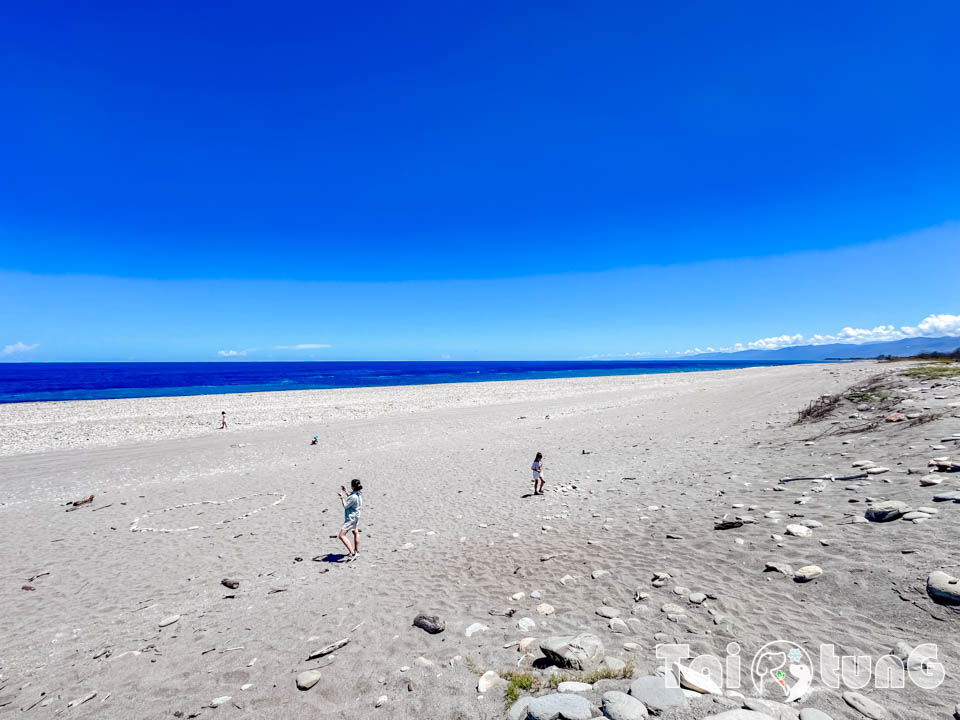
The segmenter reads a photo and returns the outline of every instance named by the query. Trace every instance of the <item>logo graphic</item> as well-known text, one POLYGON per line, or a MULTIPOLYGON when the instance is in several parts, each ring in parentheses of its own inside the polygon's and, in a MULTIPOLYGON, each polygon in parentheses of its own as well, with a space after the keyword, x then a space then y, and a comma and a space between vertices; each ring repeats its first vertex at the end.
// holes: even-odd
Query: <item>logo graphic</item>
POLYGON ((775 699, 787 703, 800 699, 812 686, 814 662, 806 650, 792 642, 779 640, 765 644, 754 657, 751 667, 751 671, 754 688, 758 696, 775 699))

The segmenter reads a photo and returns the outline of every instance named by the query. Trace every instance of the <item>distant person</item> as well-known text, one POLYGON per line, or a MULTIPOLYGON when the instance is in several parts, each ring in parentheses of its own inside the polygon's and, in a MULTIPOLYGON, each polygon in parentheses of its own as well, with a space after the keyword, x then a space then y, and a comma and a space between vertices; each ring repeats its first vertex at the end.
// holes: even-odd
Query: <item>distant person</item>
POLYGON ((545 482, 543 475, 543 457, 542 453, 538 452, 531 467, 533 478, 533 495, 543 495, 543 489, 545 482))
POLYGON ((352 491, 347 496, 345 487, 341 485, 341 491, 338 495, 344 508, 345 521, 337 537, 343 542, 351 558, 355 558, 359 551, 359 538, 358 523, 362 505, 361 490, 363 485, 359 479, 352 479, 351 484, 352 491), (353 537, 353 545, 352 549, 347 536, 352 531, 353 537))
POLYGON ((227 425, 226 412, 222 410, 221 415, 221 424, 219 428, 220 429, 227 429, 227 425))

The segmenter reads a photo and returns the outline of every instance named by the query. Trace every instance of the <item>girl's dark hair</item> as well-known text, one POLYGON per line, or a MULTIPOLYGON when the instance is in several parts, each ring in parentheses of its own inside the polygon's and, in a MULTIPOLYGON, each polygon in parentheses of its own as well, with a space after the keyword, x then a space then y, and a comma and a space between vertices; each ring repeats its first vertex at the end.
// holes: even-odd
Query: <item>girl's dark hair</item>
POLYGON ((540 461, 542 458, 543 457, 541 452, 537 452, 535 459, 535 461, 540 461))
POLYGON ((362 491, 362 482, 358 479, 353 479, 351 482, 351 486, 352 490, 357 491, 362 491))

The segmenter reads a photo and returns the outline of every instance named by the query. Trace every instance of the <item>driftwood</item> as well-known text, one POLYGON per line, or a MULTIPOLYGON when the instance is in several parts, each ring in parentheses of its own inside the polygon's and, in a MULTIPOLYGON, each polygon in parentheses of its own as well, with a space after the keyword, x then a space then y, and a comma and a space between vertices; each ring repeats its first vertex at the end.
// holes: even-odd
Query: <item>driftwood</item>
POLYGON ((345 646, 351 641, 348 637, 340 640, 311 653, 308 657, 307 661, 320 658, 325 656, 345 646))
POLYGON ((871 476, 867 473, 860 473, 855 475, 838 477, 830 475, 813 477, 803 477, 783 478, 779 480, 780 484, 798 481, 825 481, 827 480, 835 482, 840 481, 848 481, 852 480, 865 479, 871 476))
POLYGON ((88 504, 93 502, 94 498, 93 494, 81 499, 68 503, 69 504, 75 507, 77 507, 88 504))

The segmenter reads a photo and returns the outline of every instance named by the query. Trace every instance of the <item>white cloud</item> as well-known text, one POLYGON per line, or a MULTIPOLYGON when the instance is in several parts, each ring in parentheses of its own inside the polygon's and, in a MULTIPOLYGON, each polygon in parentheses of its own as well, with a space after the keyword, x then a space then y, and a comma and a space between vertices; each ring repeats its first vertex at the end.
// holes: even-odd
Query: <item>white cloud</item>
POLYGON ((332 347, 328 344, 305 343, 291 346, 283 345, 285 346, 276 346, 276 349, 285 350, 298 350, 321 349, 332 347))
MULTIPOLYGON (((717 349, 716 352, 733 352, 750 349, 770 350, 799 345, 852 344, 892 341, 908 338, 927 337, 960 336, 960 315, 939 314, 928 316, 915 326, 906 326, 880 325, 871 329, 863 328, 844 327, 834 334, 815 334, 807 337, 801 334, 783 335, 759 339, 746 343, 737 343, 730 347, 717 349)), ((695 354, 701 352, 698 348, 680 354, 695 354)))
POLYGON ((4 346, 2 350, 0 350, 0 355, 5 356, 12 355, 16 353, 28 352, 33 350, 38 347, 38 344, 27 345, 21 341, 19 341, 13 344, 4 346))
POLYGON ((246 350, 237 351, 237 350, 230 349, 228 350, 219 350, 217 354, 223 357, 230 357, 245 356, 248 351, 246 350))

